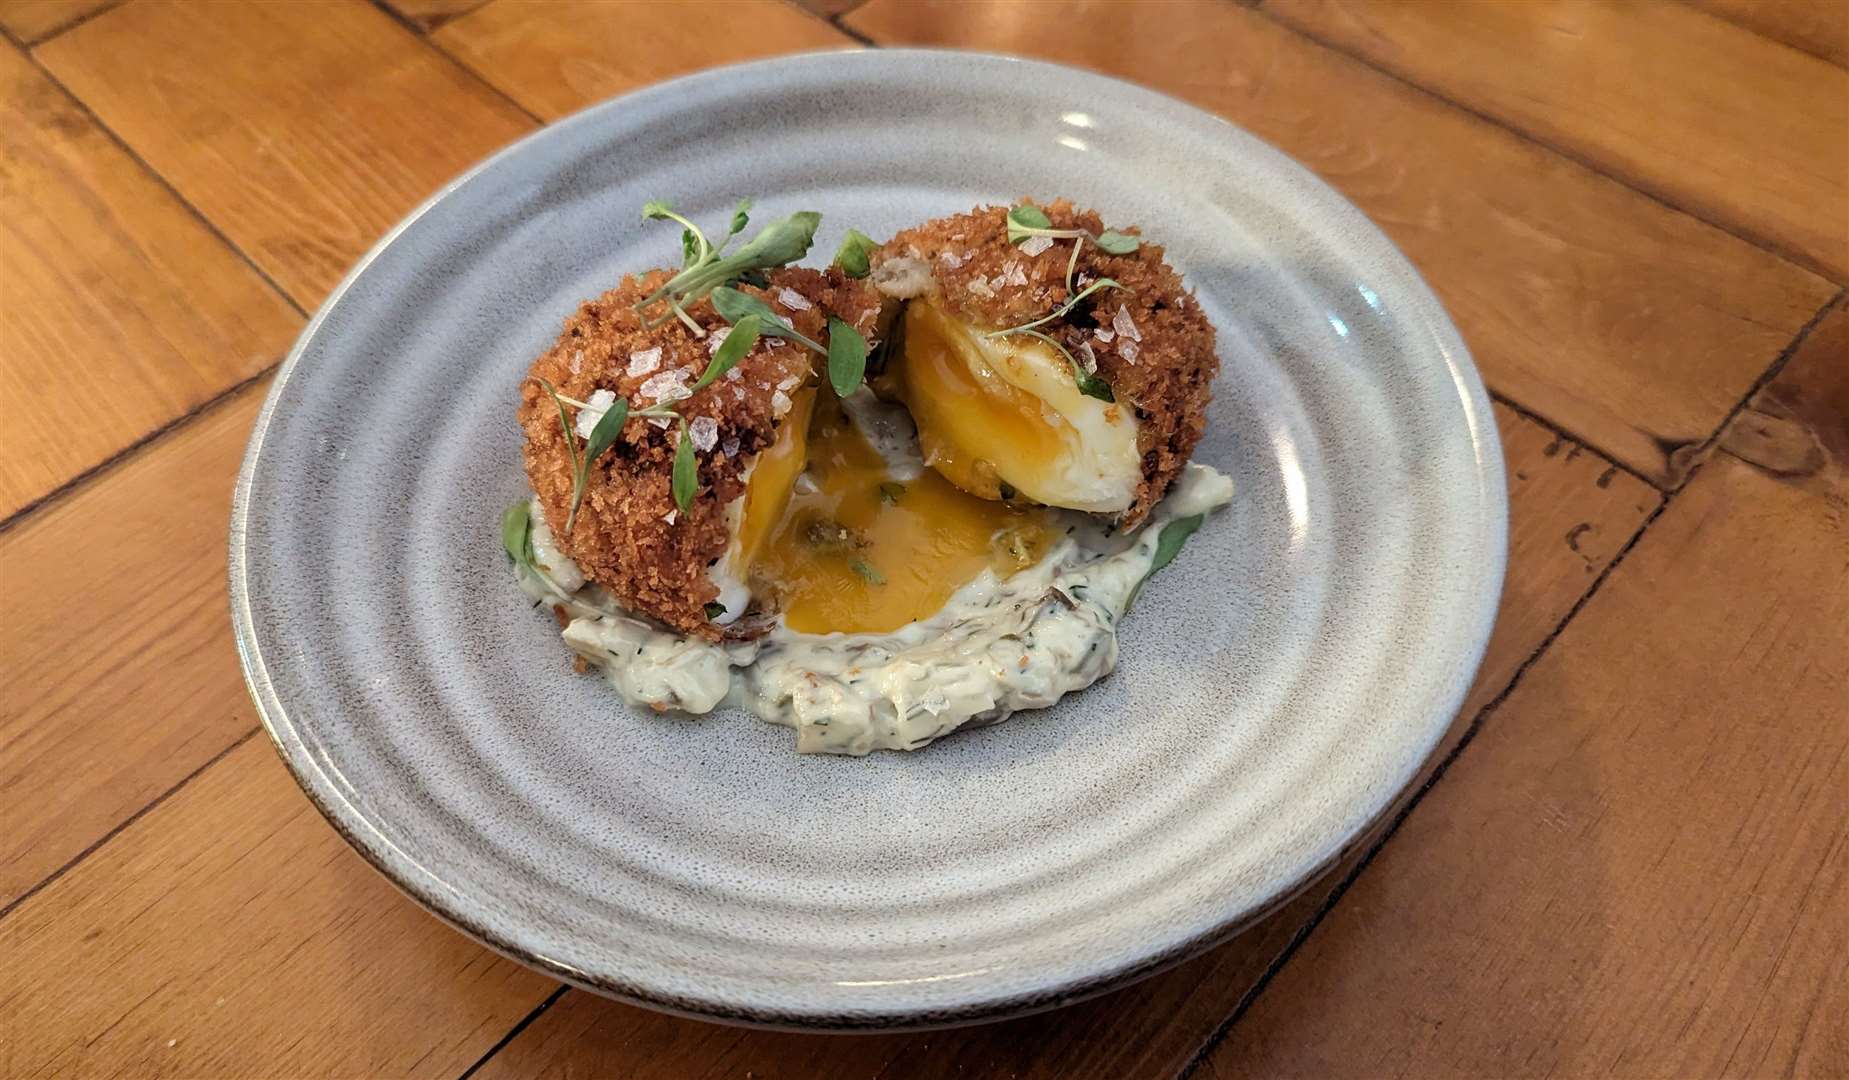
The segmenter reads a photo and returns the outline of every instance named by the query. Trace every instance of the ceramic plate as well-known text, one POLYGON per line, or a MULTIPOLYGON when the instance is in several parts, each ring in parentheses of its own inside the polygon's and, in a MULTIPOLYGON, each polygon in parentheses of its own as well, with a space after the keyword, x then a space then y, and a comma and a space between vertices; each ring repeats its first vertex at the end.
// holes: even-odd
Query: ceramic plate
POLYGON ((519 142, 448 187, 384 239, 324 304, 282 369, 254 432, 235 498, 229 582, 245 672, 269 733, 311 799, 368 860, 435 913, 504 953, 582 986, 657 1007, 746 1022, 840 1029, 939 1025, 1045 1008, 1128 981, 1224 938, 1315 875, 1407 785, 1454 715, 1488 638, 1505 560, 1506 494, 1489 404, 1454 328, 1411 266, 1355 208, 1279 152, 1227 123, 1144 89, 1064 68, 983 55, 886 50, 800 56, 697 74, 592 108, 519 142), (802 208, 826 213, 811 262, 820 266, 850 225, 875 236, 972 205, 1064 194, 1162 242, 1218 328, 1223 370, 1198 458, 1234 474, 1240 493, 1147 588, 1123 630, 1120 669, 1088 692, 906 755, 796 756, 792 732, 734 712, 680 719, 627 710, 597 678, 574 676, 554 622, 516 592, 497 533, 497 514, 526 491, 514 413, 519 378, 577 304, 631 272, 678 259, 676 231, 638 216, 650 197, 713 221, 748 194, 764 219, 802 208))

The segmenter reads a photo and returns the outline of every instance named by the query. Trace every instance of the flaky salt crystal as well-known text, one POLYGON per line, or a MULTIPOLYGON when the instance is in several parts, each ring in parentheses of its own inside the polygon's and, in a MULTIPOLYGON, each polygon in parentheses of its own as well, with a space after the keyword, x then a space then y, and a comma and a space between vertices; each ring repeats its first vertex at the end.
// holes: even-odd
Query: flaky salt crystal
POLYGON ((671 426, 672 420, 666 417, 649 417, 647 419, 650 424, 659 429, 666 429, 671 426))
POLYGON ((1019 245, 1019 249, 1022 253, 1031 257, 1037 256, 1051 248, 1054 243, 1053 238, 1046 236, 1032 236, 1019 245))
POLYGON ((1012 260, 1005 265, 1001 274, 997 279, 997 283, 1004 286, 1011 285, 1026 285, 1028 281, 1021 262, 1012 260))
POLYGON ((717 443, 719 427, 717 419, 709 416, 698 416, 689 421, 689 433, 695 449, 703 453, 711 451, 717 443))
POLYGON ((1097 366, 1097 360, 1090 341, 1082 341, 1078 348, 1078 357, 1083 368, 1088 373, 1095 373, 1097 366))
POLYGON ((1135 341, 1125 337, 1117 343, 1117 350, 1119 354, 1127 363, 1136 364, 1139 350, 1135 341))
POLYGON ((650 376, 638 389, 638 397, 652 403, 683 394, 686 389, 687 372, 680 369, 669 369, 650 376))
POLYGON ((731 332, 731 326, 722 326, 711 331, 706 343, 709 355, 715 354, 731 332))
POLYGON ((678 518, 678 511, 675 509, 671 509, 663 515, 662 520, 667 524, 672 526, 678 518))
POLYGON ((791 374, 778 383, 778 390, 787 391, 796 387, 803 381, 804 376, 800 374, 791 374))
POLYGON ((1099 342, 1107 344, 1111 342, 1116 335, 1114 331, 1108 330, 1101 327, 1094 329, 1093 335, 1099 342))
POLYGON ((735 366, 726 371, 723 378, 729 381, 736 381, 743 377, 742 371, 739 367, 735 366))
POLYGON ((663 350, 659 346, 630 353, 626 374, 632 377, 638 377, 650 374, 659 368, 663 350))
POLYGON ((773 416, 781 418, 792 408, 793 402, 783 390, 777 390, 772 397, 773 416))
POLYGON ((951 234, 950 239, 956 241, 961 241, 966 238, 966 234, 962 233, 955 234, 951 234))
POLYGON ((946 250, 939 253, 938 259, 951 269, 959 268, 964 263, 965 259, 950 251, 946 250))
POLYGON ((787 308, 794 311, 809 310, 814 306, 799 293, 787 287, 781 287, 777 290, 776 299, 787 308))
POLYGON ((580 409, 577 414, 574 427, 579 438, 586 440, 590 438, 597 423, 601 421, 608 410, 616 401, 616 396, 612 391, 605 389, 596 389, 587 399, 585 408, 580 409))
POLYGON ((721 445, 721 452, 728 458, 735 457, 741 448, 740 440, 735 435, 724 439, 721 445))
POLYGON ((985 278, 977 277, 967 284, 968 291, 976 295, 987 298, 992 297, 996 294, 985 278))
POLYGON ((1119 309, 1113 317, 1112 324, 1114 330, 1119 334, 1134 341, 1141 341, 1142 337, 1132 318, 1128 312, 1126 306, 1120 304, 1119 309))
POLYGON ((575 376, 581 374, 581 370, 583 359, 583 351, 581 350, 575 350, 570 364, 570 373, 575 376))

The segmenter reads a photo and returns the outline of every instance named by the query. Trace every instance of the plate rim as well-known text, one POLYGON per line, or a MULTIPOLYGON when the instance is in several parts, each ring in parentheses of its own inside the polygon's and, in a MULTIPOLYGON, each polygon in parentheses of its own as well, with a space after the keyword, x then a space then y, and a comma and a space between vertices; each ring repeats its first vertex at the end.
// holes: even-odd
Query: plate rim
MULTIPOLYGON (((984 50, 846 45, 704 68, 589 104, 515 139, 443 184, 378 239, 324 298, 278 367, 255 420, 234 487, 228 541, 227 579, 234 636, 243 679, 269 742, 317 811, 374 870, 428 913, 506 958, 587 991, 674 1015, 751 1027, 818 1032, 931 1030, 1006 1019, 1059 1008, 1135 983, 1228 941, 1298 897, 1354 849, 1372 841, 1420 792, 1413 782, 1433 764, 1483 662, 1506 582, 1509 510, 1502 452, 1490 397, 1461 334, 1433 289, 1409 258, 1363 210, 1295 157, 1230 120, 1152 87, 1085 67, 984 50), (322 326, 353 285, 406 231, 471 180, 536 143, 621 109, 707 81, 727 80, 769 69, 799 69, 851 57, 1022 65, 1111 84, 1113 90, 1157 100, 1260 145, 1296 172, 1298 180, 1348 209, 1372 232, 1413 290, 1421 325, 1430 332, 1460 396, 1484 501, 1485 577, 1494 583, 1472 613, 1474 643, 1441 710, 1444 717, 1408 770, 1388 789, 1392 793, 1322 859, 1263 903, 1124 964, 1019 994, 980 997, 969 1004, 847 1013, 838 1009, 764 1008, 661 992, 609 974, 580 970, 522 945, 444 902, 444 882, 429 873, 399 875, 384 853, 398 848, 382 833, 361 834, 366 817, 343 799, 304 745, 271 680, 256 637, 248 578, 248 527, 257 468, 273 417, 293 375, 322 326)), ((402 864, 418 866, 399 851, 402 864)))

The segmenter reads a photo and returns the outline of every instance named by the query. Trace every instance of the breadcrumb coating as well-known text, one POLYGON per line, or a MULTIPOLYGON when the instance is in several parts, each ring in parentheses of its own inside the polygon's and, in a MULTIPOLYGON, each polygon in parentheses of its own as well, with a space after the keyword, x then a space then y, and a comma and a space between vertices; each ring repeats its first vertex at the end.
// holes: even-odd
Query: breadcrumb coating
MULTIPOLYGON (((1163 496, 1190 457, 1203 432, 1211 384, 1218 371, 1214 329, 1178 274, 1165 262, 1161 246, 1144 240, 1130 255, 1111 255, 1087 240, 1078 255, 1073 292, 1107 276, 1125 287, 1096 291, 1063 319, 1039 327, 1110 384, 1117 402, 1135 407, 1144 479, 1120 521, 1127 527, 1136 527, 1163 496)), ((936 299, 951 313, 985 330, 1022 325, 1051 313, 1070 299, 1064 282, 1074 240, 1016 245, 1007 240, 1007 207, 991 206, 927 222, 899 233, 870 257, 878 279, 882 266, 898 271, 917 259, 930 267, 936 299)), ((1099 216, 1062 199, 1039 204, 1055 229, 1083 229, 1095 236, 1107 228, 1099 216)), ((1137 229, 1119 226, 1118 231, 1134 235, 1137 229)))
MULTIPOLYGON (((690 425, 703 416, 716 423, 698 425, 711 448, 697 453, 699 490, 686 512, 678 510, 671 493, 672 464, 680 435, 674 422, 631 416, 614 445, 592 463, 582 504, 569 536, 565 531, 573 485, 572 463, 557 408, 536 378, 551 382, 562 396, 587 402, 601 389, 642 408, 696 381, 711 360, 714 333, 730 329, 706 299, 686 309, 707 334, 699 337, 676 319, 648 329, 632 306, 673 275, 669 270, 626 277, 616 288, 584 303, 566 322, 557 342, 534 362, 522 386, 518 417, 525 434, 525 467, 559 548, 625 607, 654 618, 676 630, 708 640, 750 635, 759 621, 741 620, 728 629, 710 622, 704 607, 719 595, 708 573, 731 542, 726 507, 743 494, 749 469, 760 452, 774 444, 796 388, 815 380, 818 356, 800 344, 764 336, 730 373, 677 406, 690 425)), ((768 289, 738 286, 763 301, 802 333, 826 346, 828 315, 839 317, 875 343, 881 300, 871 287, 833 270, 789 268, 770 272, 768 289)))

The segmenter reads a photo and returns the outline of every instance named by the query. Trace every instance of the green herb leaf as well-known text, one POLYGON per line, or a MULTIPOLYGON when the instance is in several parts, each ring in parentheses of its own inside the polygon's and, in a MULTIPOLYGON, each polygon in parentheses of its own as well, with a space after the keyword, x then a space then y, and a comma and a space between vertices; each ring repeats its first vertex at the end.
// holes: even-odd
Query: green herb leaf
POLYGON ((755 346, 760 337, 760 321, 757 315, 747 315, 736 322, 731 331, 710 360, 709 365, 687 393, 688 398, 710 385, 739 363, 746 354, 755 346))
POLYGON ((875 568, 861 559, 853 559, 850 564, 850 568, 867 582, 872 585, 882 585, 886 583, 886 578, 875 568))
POLYGON ((1050 218, 1039 208, 1031 204, 1022 204, 1011 209, 1007 217, 1010 226, 1032 229, 1046 229, 1051 228, 1050 218))
POLYGON ((737 204, 730 225, 729 235, 735 235, 743 231, 749 221, 748 212, 753 204, 752 199, 746 198, 740 200, 737 204))
POLYGON ((770 285, 768 277, 762 271, 753 270, 740 273, 735 280, 739 282, 763 289, 768 289, 770 285))
POLYGON ((1173 561, 1185 543, 1203 522, 1204 515, 1198 514, 1168 522, 1159 534, 1151 567, 1144 577, 1133 589, 1125 604, 1124 613, 1127 614, 1150 577, 1173 561))
POLYGON ((643 221, 667 219, 674 216, 671 205, 667 202, 662 200, 648 200, 642 208, 642 217, 643 221))
POLYGON ((1109 230, 1094 238, 1098 247, 1110 254, 1117 255, 1125 255, 1135 252, 1141 243, 1138 237, 1109 230))
POLYGON ((728 270, 719 280, 732 276, 737 270, 777 268, 801 259, 811 246, 821 218, 818 212, 803 211, 791 214, 768 225, 736 252, 720 262, 736 264, 736 268, 728 270))
POLYGON ((870 271, 870 253, 879 246, 869 237, 855 229, 849 228, 844 236, 834 256, 833 264, 840 267, 848 277, 857 279, 867 276, 870 271))
POLYGON ((849 324, 831 316, 828 321, 829 345, 827 353, 830 382, 838 396, 846 397, 859 387, 864 377, 868 347, 865 338, 849 324))
POLYGON ((829 351, 796 330, 762 300, 728 286, 720 286, 712 290, 711 299, 715 310, 736 328, 740 321, 749 316, 756 316, 759 320, 761 334, 798 342, 825 356, 829 351))
POLYGON ((660 202, 651 202, 645 208, 645 217, 658 216, 675 220, 694 233, 700 247, 700 255, 695 261, 633 306, 638 311, 644 311, 665 298, 687 305, 707 295, 713 288, 753 271, 776 268, 798 260, 809 251, 821 214, 807 211, 794 213, 767 225, 750 241, 733 254, 721 258, 696 226, 660 202))
POLYGON ((531 524, 531 509, 529 500, 522 499, 506 508, 501 518, 501 535, 504 547, 516 566, 526 570, 533 567, 533 556, 530 536, 531 524))
POLYGON ((584 459, 587 475, 590 464, 614 443, 619 436, 626 421, 629 408, 628 400, 618 398, 606 411, 594 426, 585 448, 584 459))
POLYGON ((678 443, 672 467, 671 489, 673 498, 679 509, 684 512, 688 510, 698 488, 697 461, 684 416, 680 421, 678 432, 678 443))
POLYGON ((682 234, 683 260, 683 268, 691 268, 698 261, 700 254, 698 243, 691 230, 683 229, 682 234))
POLYGON ((1084 395, 1107 402, 1115 402, 1114 394, 1108 382, 1095 374, 1086 372, 1080 367, 1075 367, 1074 373, 1076 385, 1084 395))
POLYGON ((714 620, 727 613, 727 609, 723 604, 716 602, 707 602, 704 606, 704 612, 708 620, 714 620))
POLYGON ((1046 323, 1063 317, 1087 297, 1105 288, 1125 289, 1125 286, 1111 278, 1100 278, 1073 296, 1065 303, 1047 315, 1019 326, 988 332, 984 337, 993 338, 1019 333, 1028 332, 1046 323))
POLYGON ((888 481, 880 484, 878 488, 882 501, 891 504, 896 504, 904 494, 906 489, 903 484, 893 481, 888 481))

